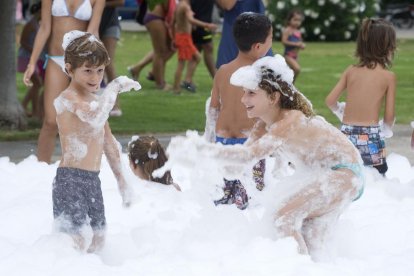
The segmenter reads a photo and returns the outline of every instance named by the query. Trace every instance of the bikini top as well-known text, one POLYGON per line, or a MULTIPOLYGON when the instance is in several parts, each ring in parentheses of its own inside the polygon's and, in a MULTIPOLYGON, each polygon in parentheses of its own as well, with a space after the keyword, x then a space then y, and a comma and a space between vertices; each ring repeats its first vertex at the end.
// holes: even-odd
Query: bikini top
POLYGON ((52 4, 52 16, 61 17, 66 16, 70 16, 83 21, 89 21, 92 15, 92 7, 90 1, 91 0, 84 0, 82 4, 76 9, 73 15, 69 12, 67 5, 66 0, 54 0, 52 4))

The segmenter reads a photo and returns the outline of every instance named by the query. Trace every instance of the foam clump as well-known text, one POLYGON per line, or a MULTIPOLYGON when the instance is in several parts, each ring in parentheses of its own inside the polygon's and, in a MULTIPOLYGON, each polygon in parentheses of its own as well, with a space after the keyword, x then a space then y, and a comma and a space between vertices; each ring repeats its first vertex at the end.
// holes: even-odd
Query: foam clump
POLYGON ((258 85, 261 80, 261 68, 267 68, 272 70, 276 75, 280 75, 280 78, 288 84, 292 84, 294 76, 293 72, 286 63, 285 59, 281 55, 277 54, 273 57, 264 57, 258 60, 251 65, 246 66, 239 68, 231 77, 229 82, 233 85, 238 86, 253 90, 257 89, 258 85))
POLYGON ((72 41, 80 37, 81 37, 87 33, 78 30, 74 30, 69 32, 68 32, 64 34, 62 45, 63 50, 67 50, 66 49, 72 41))

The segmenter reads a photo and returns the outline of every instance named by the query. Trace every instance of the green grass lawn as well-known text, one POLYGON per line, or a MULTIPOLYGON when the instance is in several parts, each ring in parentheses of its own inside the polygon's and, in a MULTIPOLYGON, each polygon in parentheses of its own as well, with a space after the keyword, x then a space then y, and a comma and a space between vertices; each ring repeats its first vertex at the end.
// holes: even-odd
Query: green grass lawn
MULTIPOLYGON (((185 91, 179 96, 154 89, 154 84, 145 78, 151 66, 146 67, 141 74, 139 81, 143 87, 140 92, 132 92, 120 94, 120 99, 123 116, 116 118, 110 118, 110 124, 114 134, 130 134, 182 132, 188 129, 203 130, 205 119, 204 113, 205 101, 209 96, 212 85, 212 81, 203 63, 200 63, 193 81, 197 86, 197 93, 193 94, 185 91)), ((334 43, 318 42, 316 43, 307 43, 306 49, 300 53, 300 63, 302 67, 302 72, 295 84, 312 102, 317 113, 323 116, 332 123, 338 124, 338 121, 324 105, 324 99, 339 79, 340 74, 350 64, 355 62, 353 55, 355 43, 334 43)), ((414 40, 400 40, 392 69, 396 73, 398 81, 397 91, 396 108, 397 123, 404 124, 414 119, 411 110, 414 97, 413 93, 414 83, 414 40)), ((136 62, 151 49, 150 37, 147 33, 123 32, 117 50, 115 62, 118 75, 127 75, 127 66, 136 62)), ((23 139, 36 138, 40 127, 40 123, 29 119, 29 130, 22 132, 9 132, 0 134, 0 140, 23 139)), ((172 84, 176 65, 176 55, 168 63, 166 73, 167 82, 172 84)), ((22 83, 22 74, 18 73, 16 78, 18 86, 18 98, 22 99, 26 90, 22 83)), ((282 53, 282 47, 281 42, 274 42, 273 47, 274 53, 282 53)), ((218 45, 219 35, 215 39, 215 45, 218 45)))

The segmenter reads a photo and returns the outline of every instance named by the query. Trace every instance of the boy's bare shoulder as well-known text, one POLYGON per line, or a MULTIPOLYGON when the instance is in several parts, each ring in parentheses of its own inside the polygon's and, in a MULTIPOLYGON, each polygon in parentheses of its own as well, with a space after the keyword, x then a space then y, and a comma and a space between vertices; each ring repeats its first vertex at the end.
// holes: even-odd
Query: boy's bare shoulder
POLYGON ((220 67, 217 71, 214 78, 216 79, 220 79, 227 78, 235 71, 232 67, 230 63, 226 64, 224 64, 220 66, 220 67))

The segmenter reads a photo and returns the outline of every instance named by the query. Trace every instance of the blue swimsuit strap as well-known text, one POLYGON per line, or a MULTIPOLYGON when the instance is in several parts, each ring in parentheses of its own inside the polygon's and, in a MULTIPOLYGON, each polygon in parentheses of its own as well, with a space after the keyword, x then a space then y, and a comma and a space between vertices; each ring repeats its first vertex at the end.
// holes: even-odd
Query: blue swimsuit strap
POLYGON ((365 179, 363 174, 362 171, 362 167, 360 164, 356 163, 342 163, 331 167, 332 170, 343 169, 348 169, 352 171, 362 182, 363 184, 361 188, 358 193, 357 197, 354 199, 352 200, 354 201, 358 200, 362 195, 364 190, 365 183, 365 179))
POLYGON ((64 56, 53 56, 46 54, 45 55, 45 61, 43 65, 43 69, 46 69, 48 62, 49 59, 51 58, 58 57, 56 58, 62 57, 64 56))

